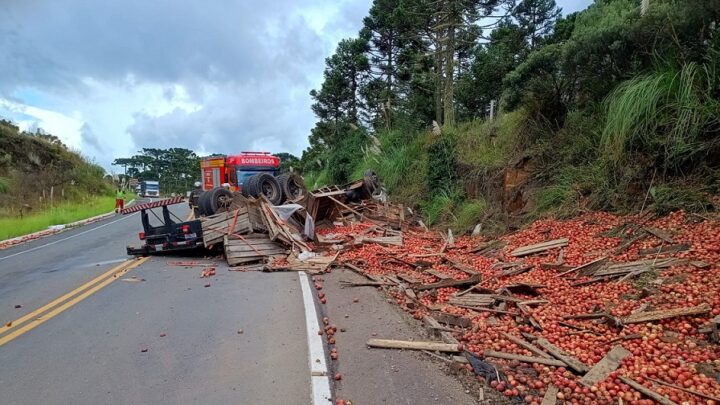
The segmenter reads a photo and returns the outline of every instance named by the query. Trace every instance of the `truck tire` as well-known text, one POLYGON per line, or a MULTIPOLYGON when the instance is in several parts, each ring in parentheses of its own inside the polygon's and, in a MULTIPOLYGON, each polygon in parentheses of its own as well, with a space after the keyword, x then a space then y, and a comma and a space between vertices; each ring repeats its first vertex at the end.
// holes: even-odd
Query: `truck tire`
POLYGON ((224 188, 215 188, 209 191, 208 203, 207 201, 206 206, 209 209, 207 215, 212 215, 219 212, 222 208, 228 209, 232 201, 232 193, 228 190, 224 188))
POLYGON ((281 204, 283 197, 283 193, 277 180, 271 175, 267 173, 258 173, 250 178, 248 182, 248 194, 253 197, 257 198, 263 195, 269 200, 271 204, 276 205, 281 204))
POLYGON ((208 212, 208 206, 207 206, 209 198, 210 192, 208 191, 202 191, 198 199, 198 211, 200 216, 205 216, 209 215, 208 212))
POLYGON ((242 185, 241 190, 242 195, 245 197, 257 197, 257 194, 255 192, 255 185, 256 175, 254 175, 247 178, 242 185))
POLYGON ((305 185, 302 177, 295 173, 286 173, 276 177, 283 194, 282 201, 295 200, 305 195, 306 191, 305 185))

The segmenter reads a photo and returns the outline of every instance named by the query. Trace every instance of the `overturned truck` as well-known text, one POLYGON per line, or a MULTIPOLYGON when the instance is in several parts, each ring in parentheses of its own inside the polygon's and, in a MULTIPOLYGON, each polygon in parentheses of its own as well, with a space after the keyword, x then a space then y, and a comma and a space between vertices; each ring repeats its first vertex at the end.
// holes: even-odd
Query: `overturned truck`
MULTIPOLYGON (((256 197, 246 193, 224 189, 222 204, 216 207, 216 213, 185 221, 173 216, 168 206, 183 201, 179 197, 130 207, 122 211, 123 214, 140 211, 144 230, 138 235, 144 243, 141 247, 127 247, 128 255, 149 255, 163 252, 203 247, 211 249, 223 249, 230 265, 250 264, 264 266, 271 256, 281 255, 289 250, 296 253, 313 251, 312 244, 316 242, 315 227, 328 225, 344 215, 363 215, 358 209, 350 206, 360 201, 384 201, 384 194, 377 175, 371 171, 367 171, 363 179, 340 186, 325 187, 292 199, 285 200, 285 204, 275 204, 263 192, 256 197), (153 227, 150 222, 151 214, 161 223, 153 227), (154 207, 163 209, 161 217, 153 212, 154 207)), ((373 215, 370 211, 379 208, 371 204, 366 204, 369 217, 373 215)))

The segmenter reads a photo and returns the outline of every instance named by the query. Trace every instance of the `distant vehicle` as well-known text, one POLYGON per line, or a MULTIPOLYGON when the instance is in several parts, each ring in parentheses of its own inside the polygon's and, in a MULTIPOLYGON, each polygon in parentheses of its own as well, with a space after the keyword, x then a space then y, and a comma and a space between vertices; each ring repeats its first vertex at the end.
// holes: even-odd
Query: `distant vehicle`
POLYGON ((160 193, 159 182, 157 181, 142 181, 140 184, 140 191, 139 195, 142 197, 159 197, 160 193))
POLYGON ((304 182, 300 176, 294 173, 288 173, 280 174, 280 159, 267 152, 242 152, 238 155, 220 156, 212 156, 201 159, 202 185, 202 192, 198 193, 196 205, 200 215, 212 215, 220 209, 229 207, 233 197, 233 193, 240 193, 244 196, 258 198, 262 195, 268 199, 273 205, 280 205, 283 201, 296 200, 306 193, 304 182))

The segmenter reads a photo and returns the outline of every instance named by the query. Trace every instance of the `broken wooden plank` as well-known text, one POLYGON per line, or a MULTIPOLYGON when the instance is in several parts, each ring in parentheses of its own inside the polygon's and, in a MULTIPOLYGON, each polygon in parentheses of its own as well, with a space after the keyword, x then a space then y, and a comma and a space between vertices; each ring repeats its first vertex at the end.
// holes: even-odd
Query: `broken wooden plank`
POLYGON ((470 294, 460 297, 456 296, 450 297, 449 296, 448 303, 452 305, 459 305, 482 306, 488 306, 494 303, 495 299, 493 298, 491 294, 470 294))
POLYGON ((669 234, 662 230, 657 228, 651 227, 644 227, 643 230, 660 239, 667 243, 672 244, 676 243, 675 242, 670 236, 669 234))
POLYGON ((700 260, 694 260, 689 263, 689 264, 699 269, 707 269, 711 267, 712 266, 708 263, 704 261, 700 260))
POLYGON ((591 369, 579 360, 548 341, 544 338, 538 338, 535 343, 556 358, 562 361, 568 365, 568 367, 577 372, 583 374, 589 371, 591 369))
POLYGON ((555 405, 557 400, 558 388, 552 384, 550 384, 545 394, 541 403, 541 405, 555 405))
POLYGON ((640 249, 637 254, 641 256, 658 254, 675 253, 689 250, 692 246, 688 244, 675 244, 673 245, 662 245, 658 247, 646 249, 640 249))
POLYGON ((563 276, 570 273, 579 272, 580 275, 585 276, 590 275, 596 270, 607 262, 608 258, 607 256, 604 256, 581 265, 559 274, 557 276, 563 276))
POLYGON ((443 342, 449 344, 455 344, 456 346, 460 342, 454 337, 450 331, 442 330, 444 329, 436 319, 431 316, 423 316, 423 320, 428 327, 436 331, 440 336, 443 342))
POLYGON ((632 245, 636 242, 640 240, 644 239, 648 236, 647 235, 646 233, 641 233, 636 235, 619 246, 618 246, 614 252, 615 255, 618 255, 622 253, 628 249, 632 245))
POLYGON ((509 270, 502 273, 501 274, 502 277, 508 277, 517 275, 522 274, 529 271, 533 269, 535 267, 532 265, 525 265, 519 267, 515 269, 509 270))
POLYGON ((703 398, 715 401, 720 403, 720 398, 702 393, 697 391, 679 386, 674 384, 668 383, 664 381, 649 377, 646 378, 653 382, 673 388, 682 391, 692 394, 696 395, 703 398))
POLYGON ((519 316, 520 314, 518 313, 502 310, 490 308, 482 307, 471 306, 459 304, 455 304, 456 306, 478 312, 485 312, 496 313, 513 316, 519 316))
POLYGON ((639 392, 650 398, 663 405, 678 405, 678 404, 650 389, 625 376, 620 376, 619 379, 624 383, 628 385, 639 392))
POLYGON ((477 274, 463 280, 453 280, 455 279, 442 280, 435 283, 424 285, 419 285, 413 286, 413 289, 420 291, 438 288, 459 287, 478 283, 481 279, 479 274, 477 274))
POLYGON ((440 342, 424 341, 409 341, 385 339, 368 339, 367 345, 374 348, 405 349, 412 350, 425 350, 445 352, 460 352, 459 348, 457 344, 449 344, 440 342))
POLYGON ((468 318, 444 312, 439 311, 431 312, 432 317, 441 323, 466 328, 471 325, 471 320, 468 318))
POLYGON ((614 371, 618 368, 624 358, 632 354, 621 345, 617 345, 612 348, 599 362, 592 367, 588 373, 583 376, 580 380, 581 383, 589 387, 593 386, 599 382, 603 381, 614 371))
POLYGON ((468 251, 468 253, 481 254, 485 254, 492 250, 501 249, 507 244, 503 241, 499 240, 495 240, 493 241, 485 242, 472 249, 468 251))
POLYGON ((568 238, 562 238, 532 245, 524 246, 518 248, 512 251, 511 255, 515 257, 520 257, 542 252, 552 249, 557 248, 564 247, 568 245, 568 238))
POLYGON ((563 361, 541 357, 536 357, 520 355, 510 353, 487 350, 483 353, 485 357, 489 357, 500 358, 510 360, 516 360, 527 363, 534 363, 548 365, 552 366, 563 367, 566 365, 563 361))
POLYGON ((426 273, 436 277, 442 280, 449 279, 453 277, 433 269, 428 269, 424 271, 426 273))
POLYGON ((683 316, 696 315, 703 314, 709 312, 712 308, 706 303, 694 307, 678 308, 664 310, 648 311, 630 315, 621 319, 624 324, 640 323, 672 318, 683 316))
POLYGON ((466 265, 450 258, 446 256, 442 260, 449 262, 454 268, 467 274, 472 276, 478 274, 478 272, 466 265))
POLYGON ((518 345, 524 348, 537 356, 549 359, 553 357, 541 349, 530 343, 518 337, 509 334, 505 332, 500 332, 505 338, 518 345))

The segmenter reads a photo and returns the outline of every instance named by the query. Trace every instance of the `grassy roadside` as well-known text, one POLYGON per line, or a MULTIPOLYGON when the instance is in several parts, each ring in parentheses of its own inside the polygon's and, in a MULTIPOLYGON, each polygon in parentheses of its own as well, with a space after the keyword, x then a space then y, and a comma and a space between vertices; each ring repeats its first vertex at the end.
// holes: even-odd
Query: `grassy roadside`
POLYGON ((0 240, 11 238, 46 229, 52 225, 66 224, 72 222, 88 218, 109 212, 113 210, 115 201, 113 196, 100 196, 91 198, 83 202, 68 202, 62 203, 54 207, 38 213, 27 215, 23 218, 0 218, 0 240))

